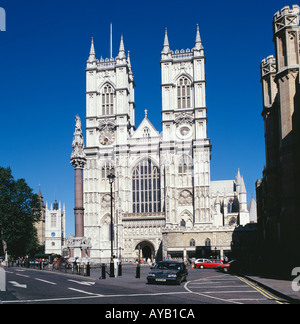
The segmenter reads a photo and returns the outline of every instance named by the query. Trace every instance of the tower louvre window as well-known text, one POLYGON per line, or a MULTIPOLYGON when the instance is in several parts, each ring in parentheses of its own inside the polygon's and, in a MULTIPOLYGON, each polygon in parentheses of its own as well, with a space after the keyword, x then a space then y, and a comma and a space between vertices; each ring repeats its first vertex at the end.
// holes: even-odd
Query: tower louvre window
POLYGON ((186 77, 182 77, 178 80, 177 85, 177 101, 178 109, 186 108, 190 108, 191 106, 191 87, 190 80, 186 77))
POLYGON ((114 112, 113 102, 114 100, 114 91, 113 89, 109 84, 105 85, 102 91, 102 115, 112 115, 114 112))

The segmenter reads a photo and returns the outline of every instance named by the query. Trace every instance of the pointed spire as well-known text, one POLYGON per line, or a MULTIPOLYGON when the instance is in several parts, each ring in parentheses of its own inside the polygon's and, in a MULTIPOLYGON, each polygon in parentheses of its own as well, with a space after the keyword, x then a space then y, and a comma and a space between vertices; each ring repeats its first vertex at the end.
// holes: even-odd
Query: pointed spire
POLYGON ((238 167, 238 172, 236 176, 236 182, 239 186, 241 179, 241 177, 239 168, 238 167))
POLYGON ((241 191, 240 191, 242 194, 245 193, 243 194, 247 193, 244 181, 243 177, 241 177, 241 191))
POLYGON ((128 67, 129 71, 129 75, 133 76, 131 63, 130 56, 130 51, 128 51, 127 60, 128 67))
POLYGON ((169 40, 168 42, 167 28, 165 28, 165 34, 163 48, 161 53, 166 54, 168 54, 170 51, 169 40))
POLYGON ((199 26, 197 23, 197 28, 196 39, 195 43, 201 43, 201 39, 199 30, 199 26))
POLYGON ((130 55, 130 51, 128 51, 127 59, 128 63, 128 66, 131 67, 130 55))
POLYGON ((203 47, 200 35, 199 26, 197 23, 197 28, 196 37, 194 49, 196 50, 200 50, 204 48, 203 47))
POLYGON ((118 58, 126 58, 125 51, 125 49, 123 39, 123 35, 121 35, 120 47, 119 48, 118 58))
POLYGON ((94 43, 93 38, 92 36, 91 45, 90 52, 88 60, 90 62, 92 62, 96 60, 95 50, 94 47, 94 43))
POLYGON ((41 190, 41 187, 39 183, 38 197, 39 196, 40 198, 44 198, 43 197, 41 190))

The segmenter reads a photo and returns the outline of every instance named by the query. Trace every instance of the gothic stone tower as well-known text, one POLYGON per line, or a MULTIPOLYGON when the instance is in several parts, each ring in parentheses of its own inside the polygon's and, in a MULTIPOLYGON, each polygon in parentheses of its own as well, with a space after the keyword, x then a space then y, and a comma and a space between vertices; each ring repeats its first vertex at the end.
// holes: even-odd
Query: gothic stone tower
POLYGON ((112 170, 116 176, 113 191, 114 206, 113 210, 114 238, 114 251, 117 256, 123 248, 122 229, 122 212, 130 210, 131 176, 129 174, 130 147, 129 140, 135 129, 134 102, 134 81, 129 54, 126 58, 124 44, 122 35, 117 57, 104 59, 101 57, 100 61, 96 58, 93 39, 86 68, 86 146, 85 150, 87 161, 84 178, 85 222, 85 232, 87 236, 92 238, 93 245, 91 253, 93 258, 108 258, 110 254, 110 192, 110 186, 106 176, 112 170))
POLYGON ((168 38, 166 30, 163 48, 161 53, 162 105, 162 114, 163 136, 161 146, 161 159, 169 162, 165 165, 166 209, 166 221, 167 227, 178 226, 182 220, 190 227, 210 223, 210 203, 209 194, 210 172, 210 154, 211 148, 210 141, 207 137, 206 99, 205 90, 206 83, 204 66, 205 62, 204 50, 201 40, 198 26, 193 50, 188 49, 174 52, 170 50, 168 38), (179 195, 181 199, 177 199, 179 195))
POLYGON ((290 260, 299 260, 299 253, 294 249, 298 244, 300 219, 297 211, 299 198, 298 190, 299 172, 299 97, 300 93, 299 82, 299 42, 300 38, 299 15, 299 6, 294 4, 291 9, 288 5, 275 14, 273 20, 273 40, 275 44, 275 56, 269 56, 261 62, 261 80, 263 88, 263 110, 262 115, 264 119, 265 127, 266 165, 263 174, 263 179, 257 182, 258 212, 258 219, 260 224, 262 244, 265 248, 263 252, 266 262, 279 255, 284 255, 290 260))

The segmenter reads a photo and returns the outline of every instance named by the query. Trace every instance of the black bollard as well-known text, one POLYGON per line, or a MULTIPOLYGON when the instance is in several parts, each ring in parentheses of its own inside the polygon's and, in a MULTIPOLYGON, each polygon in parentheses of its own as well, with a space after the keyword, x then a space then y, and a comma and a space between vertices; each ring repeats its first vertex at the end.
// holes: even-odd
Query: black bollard
POLYGON ((89 276, 90 276, 90 266, 89 261, 87 264, 86 275, 89 276))
POLYGON ((102 267, 102 272, 101 279, 106 279, 106 266, 103 262, 101 269, 102 267))
POLYGON ((121 261, 118 266, 118 276, 122 276, 122 266, 121 261))
POLYGON ((138 262, 136 269, 136 278, 140 278, 140 265, 138 262))
POLYGON ((114 264, 113 259, 110 263, 110 275, 108 276, 112 277, 116 276, 114 274, 114 264))

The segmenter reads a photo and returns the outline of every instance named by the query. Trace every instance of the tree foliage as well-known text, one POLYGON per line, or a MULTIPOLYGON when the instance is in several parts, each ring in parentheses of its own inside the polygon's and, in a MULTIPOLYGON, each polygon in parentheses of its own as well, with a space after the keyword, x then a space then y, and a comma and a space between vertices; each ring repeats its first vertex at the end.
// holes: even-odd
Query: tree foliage
POLYGON ((32 252, 36 249, 38 243, 37 238, 37 232, 34 224, 40 219, 41 213, 41 204, 38 195, 33 193, 33 190, 29 187, 24 179, 15 180, 12 175, 10 168, 4 168, 0 167, 0 242, 5 243, 7 249, 7 253, 15 257, 19 256, 23 256, 32 252))

